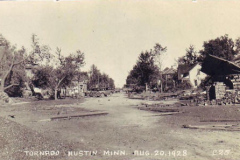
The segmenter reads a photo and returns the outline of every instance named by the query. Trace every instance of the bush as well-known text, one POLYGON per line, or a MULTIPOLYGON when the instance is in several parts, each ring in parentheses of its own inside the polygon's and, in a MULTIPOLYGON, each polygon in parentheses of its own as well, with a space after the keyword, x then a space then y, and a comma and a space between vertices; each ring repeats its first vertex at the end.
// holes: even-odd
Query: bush
POLYGON ((179 83, 178 82, 177 88, 183 90, 191 89, 192 87, 189 81, 183 81, 179 83))

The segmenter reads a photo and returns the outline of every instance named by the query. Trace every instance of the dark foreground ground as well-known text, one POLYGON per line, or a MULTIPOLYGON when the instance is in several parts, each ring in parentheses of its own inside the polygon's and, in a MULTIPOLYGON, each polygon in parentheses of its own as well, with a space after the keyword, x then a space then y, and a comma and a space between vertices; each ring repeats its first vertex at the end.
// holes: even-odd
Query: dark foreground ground
POLYGON ((61 160, 66 159, 83 160, 87 159, 102 160, 127 160, 182 159, 196 159, 200 160, 211 159, 215 160, 220 159, 237 160, 240 156, 240 132, 238 126, 240 119, 240 106, 218 106, 194 107, 174 105, 177 101, 173 100, 155 102, 132 99, 128 99, 124 93, 115 94, 110 97, 98 98, 88 98, 84 100, 76 100, 68 99, 57 101, 42 101, 26 103, 17 103, 13 105, 1 106, 0 111, 0 159, 6 160, 33 159, 54 159, 61 160), (67 116, 69 118, 50 121, 50 118, 55 117, 71 115, 89 115, 99 112, 106 112, 109 114, 98 116, 76 117, 67 116), (52 156, 48 155, 46 151, 52 151, 52 156), (191 128, 201 128, 199 129, 189 129, 191 128))

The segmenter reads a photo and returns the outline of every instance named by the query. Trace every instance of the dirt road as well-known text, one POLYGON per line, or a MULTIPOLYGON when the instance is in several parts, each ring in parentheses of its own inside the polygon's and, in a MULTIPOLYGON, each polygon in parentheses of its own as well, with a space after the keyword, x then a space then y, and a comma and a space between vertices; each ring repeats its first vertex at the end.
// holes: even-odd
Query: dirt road
POLYGON ((115 94, 110 97, 98 98, 87 98, 85 102, 76 105, 83 110, 101 111, 108 112, 108 115, 82 118, 75 118, 67 120, 51 121, 38 121, 44 117, 34 116, 29 116, 30 118, 23 120, 20 114, 16 116, 15 121, 53 139, 61 140, 65 143, 73 144, 73 150, 67 153, 67 159, 82 160, 88 159, 103 160, 128 160, 181 159, 196 159, 200 160, 211 159, 227 159, 231 160, 240 158, 240 136, 239 132, 214 131, 202 130, 196 130, 181 128, 184 122, 178 121, 174 115, 162 116, 158 116, 161 113, 138 110, 137 108, 144 101, 133 99, 128 99, 124 93, 115 94))
MULTIPOLYGON (((110 115, 73 120, 76 122, 67 129, 69 134, 63 134, 63 139, 84 142, 90 148, 99 152, 97 159, 114 159, 118 160, 129 159, 180 159, 237 159, 240 155, 239 138, 240 133, 236 132, 210 131, 185 129, 181 127, 181 124, 176 124, 170 121, 167 123, 164 116, 156 116, 160 113, 143 111, 136 108, 143 103, 143 100, 129 99, 123 94, 116 94, 111 97, 106 97, 101 99, 91 98, 84 102, 79 107, 92 110, 100 110, 108 112, 110 115), (103 155, 107 150, 112 151, 122 151, 126 152, 126 156, 117 154, 112 156, 103 155), (77 122, 79 125, 76 127, 77 122)), ((89 159, 89 157, 80 157, 83 158, 89 159)), ((87 150, 85 149, 80 147, 80 149, 87 150)))

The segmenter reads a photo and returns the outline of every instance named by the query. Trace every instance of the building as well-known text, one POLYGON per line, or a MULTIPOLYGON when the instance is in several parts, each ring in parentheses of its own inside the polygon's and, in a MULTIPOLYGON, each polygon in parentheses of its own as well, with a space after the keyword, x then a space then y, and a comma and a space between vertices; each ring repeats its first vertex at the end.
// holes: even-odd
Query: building
POLYGON ((74 96, 76 97, 80 96, 84 96, 86 91, 87 91, 87 80, 84 80, 80 81, 75 78, 72 80, 72 84, 71 86, 66 88, 67 89, 62 89, 61 92, 63 94, 65 94, 65 91, 67 96, 72 96, 70 97, 74 96))
POLYGON ((239 98, 240 82, 240 68, 237 64, 227 60, 212 55, 208 55, 204 60, 202 64, 202 69, 200 70, 210 76, 211 78, 212 83, 207 87, 208 94, 207 92, 208 98, 208 99, 212 100, 213 99, 221 99, 224 97, 225 99, 230 97, 231 98, 235 96, 233 95, 237 95, 239 98), (228 95, 228 94, 233 96, 225 96, 228 95))
POLYGON ((201 83, 204 78, 205 80, 205 78, 207 75, 201 71, 202 66, 198 63, 190 65, 187 64, 181 65, 178 66, 178 80, 181 81, 188 81, 191 85, 193 88, 197 88, 201 83))
POLYGON ((165 68, 162 72, 162 77, 164 81, 163 84, 164 82, 164 88, 167 89, 168 87, 172 87, 175 88, 175 82, 174 77, 177 71, 172 67, 170 68, 166 67, 168 68, 165 68))

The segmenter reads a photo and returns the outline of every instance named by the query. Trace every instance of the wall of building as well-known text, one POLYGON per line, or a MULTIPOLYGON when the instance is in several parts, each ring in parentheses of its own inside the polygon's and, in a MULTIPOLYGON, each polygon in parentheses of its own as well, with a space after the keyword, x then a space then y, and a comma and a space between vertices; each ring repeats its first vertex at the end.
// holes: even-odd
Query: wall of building
POLYGON ((197 88, 201 83, 202 80, 206 78, 204 77, 208 76, 204 73, 200 71, 201 69, 201 65, 197 64, 196 66, 189 71, 189 79, 191 84, 193 88, 197 88))

